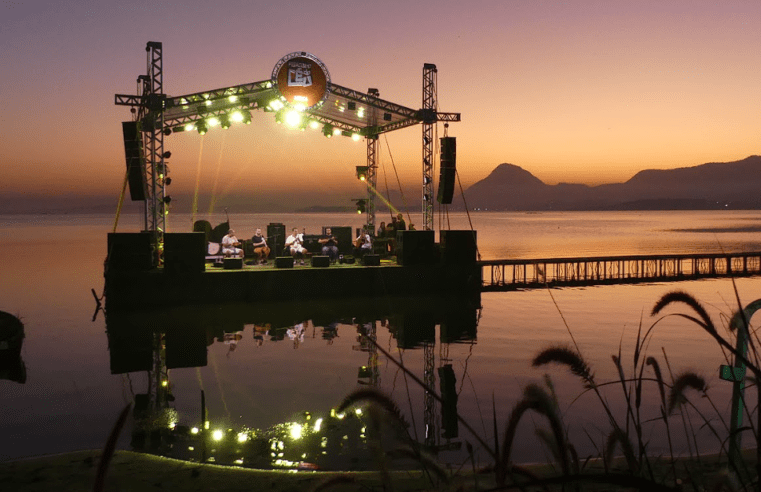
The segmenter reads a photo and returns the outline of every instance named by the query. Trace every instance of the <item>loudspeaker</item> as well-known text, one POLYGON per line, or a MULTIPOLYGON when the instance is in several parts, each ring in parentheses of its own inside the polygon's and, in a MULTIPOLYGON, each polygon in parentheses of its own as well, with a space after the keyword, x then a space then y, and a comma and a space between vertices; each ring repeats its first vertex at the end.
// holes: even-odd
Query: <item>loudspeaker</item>
POLYGON ((311 266, 316 267, 328 267, 330 264, 330 258, 331 257, 327 256, 316 255, 311 257, 311 266))
POLYGON ((145 201, 147 193, 146 170, 142 139, 141 124, 137 121, 132 121, 128 122, 123 122, 123 135, 129 187, 131 200, 136 201, 145 201))
POLYGON ((434 231, 430 230, 423 230, 419 231, 397 231, 396 242, 396 249, 397 263, 404 266, 436 263, 437 259, 435 254, 434 241, 434 231))
POLYGON ((362 256, 362 264, 365 266, 380 266, 380 257, 379 255, 371 254, 366 254, 362 256))
POLYGON ((440 233, 440 240, 442 260, 444 264, 474 264, 477 260, 477 236, 476 231, 462 230, 442 230, 440 233))
POLYGON ((441 146, 440 169, 439 185, 438 189, 437 200, 440 204, 451 204, 453 196, 456 176, 456 141, 455 137, 445 137, 440 138, 441 146))
POLYGON ((285 247, 286 231, 285 225, 281 223, 271 223, 267 226, 266 241, 271 250, 270 257, 274 257, 282 253, 285 247))
POLYGON ((206 237, 204 232, 193 232, 189 233, 164 233, 164 271, 170 273, 199 273, 205 271, 205 258, 207 249, 206 242, 206 237))
POLYGON ((108 233, 108 237, 107 241, 108 245, 107 262, 109 270, 122 271, 143 271, 150 270, 157 267, 158 263, 157 244, 155 232, 140 232, 138 233, 108 233))
POLYGON ((294 261, 293 257, 287 256, 284 257, 282 256, 275 258, 275 267, 278 268, 293 268, 294 264, 294 261))
POLYGON ((223 270, 235 270, 243 268, 243 258, 223 258, 223 270))

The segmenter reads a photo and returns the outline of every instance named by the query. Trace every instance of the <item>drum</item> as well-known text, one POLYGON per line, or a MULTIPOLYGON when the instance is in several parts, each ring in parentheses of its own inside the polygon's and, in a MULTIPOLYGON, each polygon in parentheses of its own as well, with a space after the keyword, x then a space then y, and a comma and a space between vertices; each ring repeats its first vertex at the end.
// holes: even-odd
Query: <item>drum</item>
POLYGON ((221 248, 219 243, 213 242, 209 242, 208 245, 208 255, 212 256, 220 254, 220 250, 221 248))

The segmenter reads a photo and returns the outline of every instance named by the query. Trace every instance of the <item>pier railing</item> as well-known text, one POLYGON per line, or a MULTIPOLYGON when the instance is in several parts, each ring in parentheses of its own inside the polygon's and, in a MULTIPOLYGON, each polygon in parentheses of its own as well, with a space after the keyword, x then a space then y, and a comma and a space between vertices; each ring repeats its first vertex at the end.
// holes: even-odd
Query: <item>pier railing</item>
POLYGON ((735 253, 655 255, 643 255, 608 257, 494 260, 487 260, 478 262, 482 269, 482 291, 499 291, 549 286, 563 286, 689 280, 700 278, 735 276, 735 277, 761 275, 761 252, 735 253))

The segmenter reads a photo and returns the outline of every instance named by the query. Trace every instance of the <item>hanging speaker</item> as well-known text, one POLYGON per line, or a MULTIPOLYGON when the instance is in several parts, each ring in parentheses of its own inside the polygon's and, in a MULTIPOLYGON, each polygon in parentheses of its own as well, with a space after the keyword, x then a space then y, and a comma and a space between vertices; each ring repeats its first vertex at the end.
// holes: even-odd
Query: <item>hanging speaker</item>
POLYGON ((441 204, 451 204, 454 191, 456 167, 456 141, 455 137, 444 137, 440 139, 441 146, 440 169, 440 174, 437 201, 441 204))
POLYGON ((141 127, 138 121, 122 122, 128 180, 131 200, 136 201, 145 201, 147 188, 145 166, 145 160, 143 151, 141 127))

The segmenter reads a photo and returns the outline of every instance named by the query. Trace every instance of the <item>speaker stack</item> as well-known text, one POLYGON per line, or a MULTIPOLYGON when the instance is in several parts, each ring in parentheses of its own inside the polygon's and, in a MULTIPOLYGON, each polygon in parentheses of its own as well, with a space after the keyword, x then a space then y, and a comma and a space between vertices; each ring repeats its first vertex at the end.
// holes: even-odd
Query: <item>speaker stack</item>
POLYGON ((145 201, 147 187, 145 161, 143 150, 141 126, 139 121, 122 122, 129 189, 131 201, 145 201))
POLYGON ((441 204, 451 204, 453 196, 456 176, 456 141, 455 137, 444 137, 440 139, 441 145, 440 168, 440 174, 438 191, 437 196, 437 201, 441 204))

